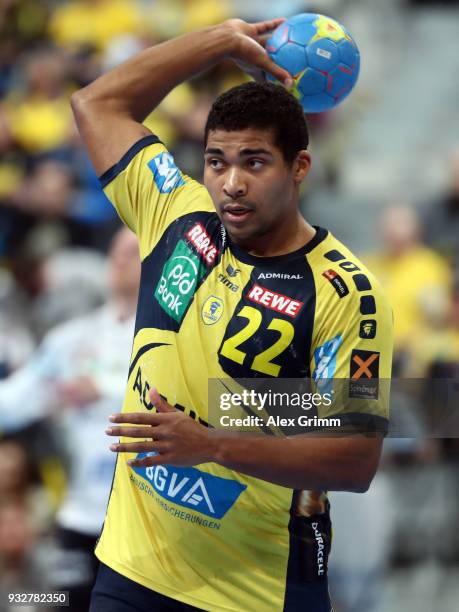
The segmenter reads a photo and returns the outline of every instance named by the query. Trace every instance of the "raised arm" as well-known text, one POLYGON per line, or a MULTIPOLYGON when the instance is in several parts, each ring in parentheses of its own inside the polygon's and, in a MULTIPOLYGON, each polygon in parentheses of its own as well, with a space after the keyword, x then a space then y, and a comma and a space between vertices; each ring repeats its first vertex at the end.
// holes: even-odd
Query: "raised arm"
POLYGON ((282 19, 250 24, 238 19, 231 19, 219 25, 184 35, 145 50, 126 62, 102 76, 86 87, 76 92, 71 99, 72 107, 80 132, 96 171, 100 175, 116 163, 135 142, 151 132, 141 123, 146 117, 174 87, 196 74, 226 58, 232 59, 269 72, 279 80, 289 84, 290 75, 271 61, 263 47, 264 38, 281 23, 282 19))

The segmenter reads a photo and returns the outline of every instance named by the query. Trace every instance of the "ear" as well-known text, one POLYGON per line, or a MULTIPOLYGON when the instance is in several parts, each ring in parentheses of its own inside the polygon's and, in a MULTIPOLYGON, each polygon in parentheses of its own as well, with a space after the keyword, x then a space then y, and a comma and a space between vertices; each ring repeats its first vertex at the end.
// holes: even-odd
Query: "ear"
POLYGON ((295 182, 301 183, 307 175, 310 169, 311 165, 311 157, 307 150, 300 150, 297 156, 293 163, 293 177, 295 182))

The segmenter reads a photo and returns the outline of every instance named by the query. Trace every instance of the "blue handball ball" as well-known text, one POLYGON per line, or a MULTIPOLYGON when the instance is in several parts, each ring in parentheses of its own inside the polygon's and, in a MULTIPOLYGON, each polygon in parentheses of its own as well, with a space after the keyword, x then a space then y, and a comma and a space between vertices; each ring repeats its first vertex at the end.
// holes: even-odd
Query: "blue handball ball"
MULTIPOLYGON (((290 18, 278 26, 266 43, 266 50, 273 61, 286 70, 294 77, 294 84, 290 91, 301 103, 306 113, 316 113, 326 111, 335 107, 351 92, 357 81, 360 65, 360 55, 357 45, 347 30, 335 20, 320 14, 304 13, 290 18)), ((265 75, 269 81, 277 82, 270 74, 265 75)))

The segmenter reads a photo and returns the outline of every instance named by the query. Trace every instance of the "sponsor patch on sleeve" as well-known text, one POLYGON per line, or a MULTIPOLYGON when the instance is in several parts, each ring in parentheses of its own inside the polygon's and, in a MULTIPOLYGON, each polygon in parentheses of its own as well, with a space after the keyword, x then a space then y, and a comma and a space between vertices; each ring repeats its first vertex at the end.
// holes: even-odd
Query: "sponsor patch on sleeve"
POLYGON ((162 152, 148 162, 148 166, 153 174, 154 181, 160 193, 169 193, 176 188, 185 184, 182 174, 176 165, 173 156, 167 152, 162 152))
POLYGON ((349 290, 346 284, 340 275, 336 271, 332 269, 327 269, 322 275, 331 283, 339 297, 342 298, 349 294, 349 290))
POLYGON ((380 353, 372 351, 353 349, 351 356, 350 367, 350 378, 349 395, 351 398, 372 399, 378 399, 379 391, 379 369, 380 353))
POLYGON ((360 322, 360 329, 359 334, 360 338, 367 339, 374 339, 376 335, 377 325, 376 320, 372 319, 365 319, 360 322))

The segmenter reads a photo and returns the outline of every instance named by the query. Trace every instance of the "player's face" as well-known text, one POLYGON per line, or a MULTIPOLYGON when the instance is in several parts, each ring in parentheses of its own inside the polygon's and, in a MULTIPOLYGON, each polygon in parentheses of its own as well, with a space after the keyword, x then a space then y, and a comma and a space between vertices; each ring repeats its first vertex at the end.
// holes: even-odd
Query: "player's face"
POLYGON ((238 131, 214 130, 209 133, 205 153, 204 183, 210 193, 218 214, 232 239, 237 243, 247 246, 251 241, 263 238, 267 240, 287 227, 289 222, 298 214, 298 186, 307 171, 301 170, 297 161, 290 165, 286 162, 280 149, 275 147, 271 130, 249 128, 238 131))

